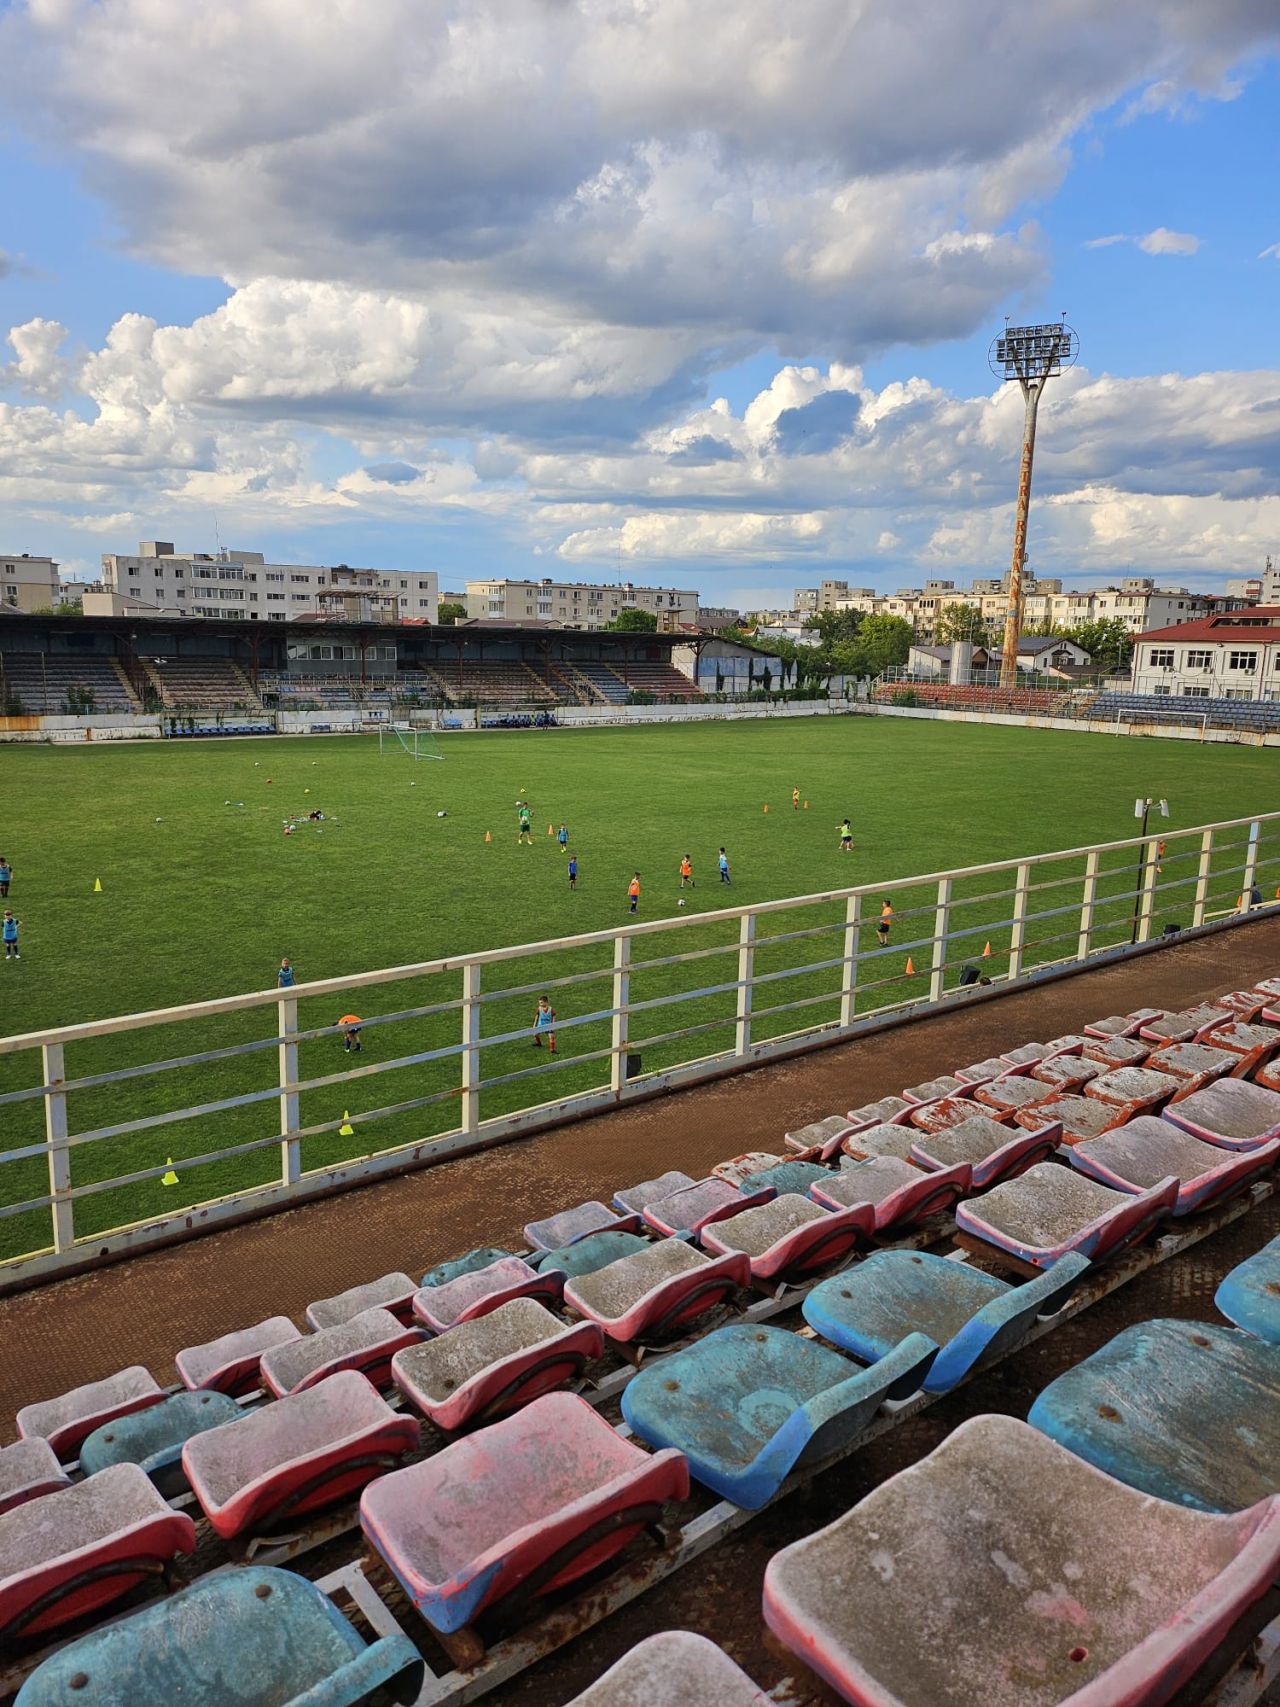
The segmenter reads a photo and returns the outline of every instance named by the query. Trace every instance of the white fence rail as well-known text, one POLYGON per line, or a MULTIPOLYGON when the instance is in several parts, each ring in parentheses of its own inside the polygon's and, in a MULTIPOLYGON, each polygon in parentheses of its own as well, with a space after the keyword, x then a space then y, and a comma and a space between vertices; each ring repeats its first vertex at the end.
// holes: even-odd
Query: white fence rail
POLYGON ((52 1029, 0 1040, 0 1286, 37 1277, 493 1142, 575 1116, 890 1024, 992 986, 1018 985, 1138 949, 1166 933, 1219 928, 1280 906, 1280 811, 1203 826, 746 906, 680 914, 673 918, 52 1029), (556 1052, 530 1057, 532 1007, 544 992, 557 1008, 556 1052), (345 1037, 340 1017, 360 1001, 362 1052, 334 1061, 345 1037))

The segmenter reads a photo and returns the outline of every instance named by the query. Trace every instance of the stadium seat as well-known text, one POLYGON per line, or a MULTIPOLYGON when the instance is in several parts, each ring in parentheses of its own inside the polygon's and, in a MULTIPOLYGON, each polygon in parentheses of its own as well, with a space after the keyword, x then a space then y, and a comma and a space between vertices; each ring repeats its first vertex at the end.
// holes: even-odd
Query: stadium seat
POLYGON ((1037 1041, 1033 1041, 1002 1053, 1001 1057, 1011 1068, 1028 1070, 1045 1058, 1049 1051, 1049 1045, 1037 1041))
POLYGON ((556 1269, 540 1273, 523 1260, 515 1257, 505 1257, 484 1267, 467 1271, 440 1285, 425 1287, 415 1295, 413 1306, 415 1317, 434 1332, 441 1333, 461 1322, 483 1315, 515 1297, 530 1296, 551 1304, 559 1298, 564 1280, 556 1269))
POLYGON ((1228 1009, 1239 1022, 1247 1024, 1254 1022, 1263 1011, 1267 1004, 1267 998, 1259 991, 1250 989, 1236 991, 1214 997, 1212 1006, 1228 1009))
POLYGON ((976 1085, 988 1082, 1008 1072, 1008 1067, 1001 1057, 994 1056, 955 1070, 955 1076, 965 1085, 976 1085))
POLYGON ((615 1192, 613 1199, 614 1206, 623 1212, 642 1214, 648 1204, 693 1186, 697 1182, 690 1176, 675 1169, 653 1178, 615 1192))
POLYGON ((384 1275, 373 1281, 358 1285, 330 1298, 313 1302, 306 1309, 306 1320, 313 1330, 335 1327, 370 1309, 383 1308, 404 1323, 412 1321, 412 1299, 418 1287, 408 1274, 397 1271, 384 1275))
POLYGON ((1118 1036, 1106 1038, 1087 1037, 1081 1053, 1085 1060, 1092 1061, 1102 1067, 1104 1074, 1108 1069, 1140 1066, 1147 1062, 1154 1046, 1150 1042, 1135 1038, 1118 1036))
POLYGON ((747 1509, 757 1509, 773 1498, 791 1471, 848 1448, 886 1398, 903 1398, 916 1391, 937 1347, 922 1334, 911 1334, 872 1370, 860 1369, 826 1347, 777 1328, 736 1324, 721 1328, 635 1377, 622 1393, 622 1412, 631 1429, 653 1447, 671 1447, 686 1455, 693 1477, 721 1497, 747 1509))
POLYGON ((763 1285, 792 1284, 846 1262, 857 1248, 869 1241, 875 1230, 874 1208, 866 1204, 829 1210, 797 1192, 785 1192, 771 1200, 705 1227, 701 1239, 706 1251, 721 1254, 740 1252, 747 1256, 753 1280, 763 1285))
POLYGON ((856 1162, 848 1158, 838 1173, 828 1173, 825 1179, 810 1186, 808 1195, 825 1207, 835 1209, 868 1203, 874 1210, 875 1232, 880 1235, 905 1233, 930 1217, 948 1212, 971 1189, 971 1170, 966 1164, 929 1173, 897 1157, 885 1156, 856 1162))
POLYGON ((28 1501, 70 1486, 71 1481, 48 1442, 39 1436, 0 1448, 0 1515, 28 1501))
POLYGON ((241 1418, 188 1440, 183 1450, 183 1466, 193 1491, 215 1531, 225 1539, 274 1527, 350 1495, 418 1445, 421 1427, 414 1418, 392 1411, 362 1374, 345 1370, 304 1391, 244 1414, 241 1418))
POLYGON ((768 1190, 745 1194, 724 1180, 708 1177, 645 1206, 644 1220, 659 1233, 669 1237, 683 1232, 697 1237, 703 1228, 717 1220, 738 1213, 744 1208, 767 1201, 773 1194, 768 1190))
POLYGON ((1153 1500, 1103 1475, 1022 1421, 982 1415, 965 1422, 925 1459, 884 1482, 842 1518, 775 1554, 765 1571, 764 1610, 768 1627, 846 1700, 868 1707, 944 1703, 949 1707, 991 1707, 996 1700, 1028 1707, 1149 1707, 1168 1702, 1275 1579, 1280 1565, 1280 1511, 1272 1500, 1232 1517, 1203 1514, 1153 1500), (928 1617, 928 1639, 920 1639, 921 1620, 928 1617))
POLYGON ((670 1631, 649 1636, 628 1652, 565 1707, 669 1707, 700 1704, 704 1707, 772 1707, 772 1698, 763 1694, 720 1648, 706 1638, 688 1631, 670 1631))
POLYGON ((568 1326, 532 1298, 516 1298, 486 1315, 461 1324, 434 1339, 397 1351, 391 1366, 396 1387, 438 1428, 448 1431, 501 1416, 576 1378, 589 1360, 602 1354, 605 1342, 600 1328, 590 1321, 568 1326))
POLYGON ((974 1102, 993 1111, 998 1115, 1013 1115, 1022 1109, 1034 1106, 1060 1094, 1058 1087, 1033 1077, 1029 1070, 1008 1071, 1000 1077, 978 1085, 974 1093, 974 1102))
POLYGON ((1262 1087, 1273 1091, 1280 1092, 1280 1060, 1274 1059, 1270 1062, 1256 1069, 1252 1076, 1253 1082, 1262 1087))
POLYGON ((910 1125, 919 1132, 928 1133, 940 1132, 949 1127, 961 1124, 974 1116, 976 1106, 973 1094, 977 1086, 967 1086, 959 1093, 945 1096, 925 1104, 914 1106, 910 1111, 905 1123, 910 1125))
POLYGON ((512 1257, 517 1254, 508 1250, 489 1247, 477 1247, 457 1258, 447 1260, 428 1270, 422 1277, 421 1288, 432 1288, 445 1285, 461 1276, 486 1268, 503 1259, 512 1257))
POLYGON ((688 1496, 688 1464, 678 1451, 646 1453, 622 1437, 579 1396, 551 1392, 514 1414, 367 1488, 361 1500, 361 1521, 366 1537, 388 1565, 413 1606, 435 1630, 448 1634, 464 1629, 484 1610, 505 1601, 514 1620, 513 1597, 523 1606, 609 1561, 645 1527, 657 1523, 665 1503, 688 1496))
POLYGON ((18 1411, 15 1419, 19 1435, 24 1439, 45 1439, 61 1460, 71 1459, 86 1436, 105 1423, 161 1402, 166 1395, 146 1369, 140 1366, 131 1366, 110 1377, 75 1388, 56 1398, 27 1405, 18 1411))
POLYGON ((186 1441, 194 1435, 238 1418, 242 1413, 235 1399, 224 1393, 206 1390, 177 1392, 157 1404, 102 1425, 82 1442, 79 1458, 81 1471, 86 1475, 96 1474, 115 1463, 136 1463, 168 1499, 187 1488, 181 1465, 181 1453, 186 1441))
POLYGON ((1280 1492, 1280 1349, 1234 1329, 1194 1321, 1154 1320, 1132 1325, 1045 1388, 1030 1410, 1028 1422, 1081 1458, 1124 1483, 1163 1500, 1202 1511, 1234 1513, 1280 1492))
POLYGON ((1103 1073, 1104 1069, 1099 1063, 1085 1059, 1083 1052, 1083 1038, 1074 1048, 1064 1049, 1047 1056, 1031 1068, 1031 1076, 1063 1094, 1079 1090, 1103 1073))
POLYGON ((786 1158, 773 1152, 757 1151, 748 1151, 716 1165, 709 1170, 710 1177, 723 1180, 740 1189, 745 1179, 754 1173, 765 1171, 782 1164, 786 1158))
POLYGON ((921 1380, 925 1392, 946 1393, 973 1372, 1017 1343, 1038 1318, 1059 1309, 1091 1264, 1079 1255, 1067 1254, 1036 1278, 1015 1287, 968 1264, 921 1252, 878 1251, 846 1272, 813 1288, 801 1308, 808 1325, 834 1345, 868 1363, 877 1363, 911 1334, 925 1334, 940 1350, 921 1380))
POLYGON ((829 1169, 807 1159, 793 1158, 785 1160, 778 1159, 773 1165, 747 1174, 739 1181, 739 1189, 746 1195, 770 1189, 778 1195, 789 1193, 806 1194, 813 1182, 832 1177, 829 1169))
POLYGON ((591 1273, 571 1278, 564 1287, 565 1304, 599 1325, 611 1341, 623 1345, 666 1337, 715 1305, 729 1300, 737 1289, 750 1283, 749 1259, 740 1253, 711 1258, 681 1239, 667 1239, 591 1273))
POLYGON ((1176 1175, 1180 1184, 1172 1214, 1178 1218, 1240 1195, 1280 1157, 1280 1139, 1244 1152, 1230 1152, 1196 1138, 1160 1118, 1145 1114, 1069 1149, 1070 1165, 1104 1185, 1134 1194, 1151 1188, 1169 1175, 1176 1175))
POLYGON ((899 1096, 892 1095, 850 1110, 847 1117, 851 1127, 860 1128, 890 1121, 910 1107, 911 1103, 905 1095, 899 1096))
POLYGON ((1135 1038, 1143 1025, 1161 1017, 1164 1010, 1149 1008, 1141 1008, 1127 1014, 1110 1016, 1087 1024, 1083 1027, 1084 1034, 1091 1039, 1108 1038, 1135 1038))
POLYGON ((1234 1017, 1228 1009, 1219 1006, 1202 1004, 1192 1009, 1169 1011, 1154 1019, 1144 1022, 1138 1035, 1157 1044, 1169 1042, 1185 1042, 1198 1040, 1202 1032, 1234 1017))
POLYGON ((1083 1096, 1055 1093, 1044 1101, 1016 1111, 1014 1119, 1018 1126, 1033 1130, 1041 1128, 1048 1119, 1062 1127, 1061 1146, 1069 1146, 1084 1139, 1096 1136, 1124 1119, 1124 1112, 1110 1104, 1083 1096))
POLYGON ((590 1235, 572 1244, 552 1250, 533 1254, 528 1261, 539 1273, 555 1270, 567 1277, 589 1273, 621 1258, 649 1248, 651 1241, 634 1233, 606 1231, 590 1235))
POLYGON ((1104 1102, 1121 1111, 1126 1121, 1144 1114, 1158 1112, 1182 1087, 1176 1078, 1148 1067, 1122 1067, 1102 1074, 1084 1087, 1084 1097, 1104 1102))
POLYGON ((1280 1029, 1271 1026, 1243 1023, 1237 1017, 1203 1031, 1200 1040, 1207 1046, 1229 1052, 1237 1058, 1231 1072, 1237 1077, 1251 1076, 1256 1069, 1270 1061, 1280 1047, 1280 1029))
POLYGON ((1176 1097, 1182 1097, 1231 1072, 1237 1058, 1228 1051, 1193 1042, 1181 1042, 1165 1045, 1149 1057, 1148 1065, 1181 1081, 1176 1097))
POLYGON ((959 1123, 915 1139, 910 1158, 933 1172, 964 1165, 971 1169, 971 1189, 984 1190, 1003 1179, 1015 1177, 1036 1163, 1050 1158, 1063 1138, 1060 1122, 1048 1120, 1033 1129, 1005 1126, 980 1112, 959 1123))
POLYGON ((913 1147, 920 1135, 918 1129, 895 1121, 873 1125, 850 1134, 844 1139, 842 1147, 848 1156, 864 1159, 888 1155, 905 1161, 911 1158, 913 1147))
POLYGON ((111 1603, 149 1577, 158 1577, 178 1553, 190 1553, 195 1547, 195 1527, 190 1517, 171 1508, 136 1464, 116 1465, 69 1487, 26 1502, 0 1515, 0 1643, 44 1633, 111 1603))
POLYGON ((1216 1306, 1227 1319, 1248 1332, 1273 1344, 1280 1345, 1280 1237, 1276 1237, 1252 1256, 1228 1272, 1219 1285, 1214 1300, 1216 1306))
POLYGON ((180 1351, 174 1360, 178 1375, 189 1390, 212 1389, 239 1397, 260 1385, 260 1362, 263 1352, 302 1337, 294 1323, 284 1316, 274 1316, 249 1328, 231 1332, 212 1341, 180 1351))
POLYGON ((1023 1263, 1046 1269, 1072 1251, 1097 1262, 1139 1241, 1176 1206, 1179 1181, 1171 1175, 1137 1196, 1116 1192, 1058 1163, 1040 1163, 1018 1178, 999 1184, 983 1197, 966 1200, 956 1208, 957 1230, 1023 1263))
POLYGON ((372 1308, 341 1322, 265 1352, 260 1362, 264 1385, 277 1397, 300 1392, 343 1370, 358 1370, 376 1387, 390 1386, 390 1364, 395 1351, 420 1342, 422 1332, 416 1327, 407 1327, 386 1309, 372 1308))
POLYGON ((588 1201, 540 1221, 526 1224, 523 1230, 525 1239, 538 1251, 547 1251, 572 1244, 593 1234, 608 1230, 619 1232, 635 1232, 640 1225, 640 1216, 635 1211, 617 1215, 600 1201, 588 1201))
POLYGON ((1237 1149, 1252 1148, 1280 1135, 1280 1093, 1240 1079, 1223 1078, 1171 1103, 1166 1110, 1166 1118, 1192 1135, 1225 1148, 1237 1149))
POLYGON ((841 1140, 856 1127, 857 1123, 845 1115, 831 1115, 785 1133, 784 1141, 791 1150, 819 1156, 824 1159, 839 1149, 841 1140))
POLYGON ((934 1102, 958 1092, 962 1092, 965 1088, 960 1079, 954 1075, 942 1075, 936 1078, 904 1089, 902 1093, 903 1100, 909 1105, 917 1105, 929 1102, 934 1102))
POLYGON ((61 1707, 81 1699, 96 1707, 231 1707, 231 1703, 256 1703, 263 1707, 286 1707, 303 1701, 322 1707, 353 1707, 381 1687, 397 1702, 411 1703, 420 1689, 424 1663, 408 1637, 398 1632, 367 1644, 322 1591, 306 1579, 286 1570, 249 1566, 212 1575, 164 1601, 65 1646, 45 1660, 20 1691, 14 1707, 61 1707))

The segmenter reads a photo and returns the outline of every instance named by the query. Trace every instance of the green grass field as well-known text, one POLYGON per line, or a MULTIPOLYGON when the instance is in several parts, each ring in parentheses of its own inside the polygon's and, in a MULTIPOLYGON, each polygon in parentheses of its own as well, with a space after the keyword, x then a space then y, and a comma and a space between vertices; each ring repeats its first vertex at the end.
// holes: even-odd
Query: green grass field
MULTIPOLYGON (((679 856, 690 852, 698 882, 684 916, 698 915, 679 948, 736 944, 736 924, 707 918, 720 908, 1131 835, 1136 793, 1168 796, 1172 828, 1265 810, 1275 804, 1275 754, 1253 749, 880 718, 815 719, 583 732, 493 733, 442 738, 443 763, 380 755, 373 737, 4 749, 1 850, 16 870, 10 902, 22 922, 22 961, 0 967, 5 1034, 271 986, 282 954, 303 981, 613 926, 627 920, 626 885, 635 868, 642 874, 641 920, 677 913, 679 856), (566 821, 581 870, 572 894, 551 825, 566 821), (515 801, 532 803, 536 845, 517 846, 515 801), (281 819, 315 807, 329 820, 285 838, 281 819), (724 842, 733 864, 731 891, 716 882, 715 851, 724 842), (839 854, 837 821, 852 815, 857 852, 839 854), (810 805, 791 811, 793 784, 810 805)), ((175 1190, 150 1179, 78 1200, 76 1232, 97 1231, 278 1175, 275 1148, 182 1171, 181 1160, 276 1131, 277 1104, 267 1102, 83 1146, 73 1155, 76 1186, 176 1160, 183 1184, 175 1190)), ((70 1129, 80 1132, 274 1084, 275 1051, 73 1093, 70 1129)), ((78 1076, 274 1035, 274 1009, 79 1045, 68 1052, 68 1075, 78 1076)), ((522 1040, 484 1051, 484 1073, 522 1075, 484 1095, 485 1117, 601 1081, 606 1067, 573 1059, 609 1043, 601 1021, 561 1032, 562 1059, 530 1082, 531 1052, 522 1040)), ((305 1094, 304 1126, 457 1086, 453 1058, 305 1094)), ((456 1125, 456 1102, 446 1093, 436 1106, 303 1140, 307 1168, 456 1125)), ((646 1069, 725 1047, 733 996, 655 1009, 632 1027, 642 1043, 691 1020, 708 1024, 702 1038, 644 1048, 646 1069)), ((456 1015, 430 1015, 367 1028, 364 1064, 456 1042, 456 1015)), ((756 967, 783 970, 839 953, 840 907, 816 916, 781 915, 775 930, 827 925, 826 933, 761 949, 756 967)), ((782 981, 776 999, 824 997, 798 1015, 760 1019, 758 1037, 834 1017, 834 971, 782 981)), ((633 1002, 735 976, 732 956, 637 973, 633 1002)), ((367 992, 352 1001, 365 1018, 456 997, 453 974, 367 992)), ((907 987, 897 946, 932 929, 931 898, 904 885, 886 979, 907 987)), ((597 948, 520 964, 520 984, 608 967, 608 952, 597 948)), ((47 1189, 42 1159, 0 1164, 0 1204, 14 1204, 47 1189)), ((0 1256, 48 1243, 47 1211, 0 1219, 0 1256)), ((0 1107, 6 1147, 40 1142, 44 1121, 39 1101, 0 1107)), ((552 993, 561 1020, 605 1005, 609 985, 601 978, 552 993)), ((486 1036, 527 1025, 536 997, 531 992, 485 1007, 486 1036)), ((339 1072, 347 1062, 332 1035, 302 1045, 304 1075, 339 1072)), ((0 1092, 40 1082, 38 1056, 0 1058, 0 1092)), ((303 1026, 330 1026, 349 1003, 303 1003, 303 1026)), ((968 890, 975 929, 1008 907, 980 902, 981 882, 968 890)), ((1106 885, 1119 919, 1132 885, 1123 874, 1106 885)), ((667 938, 637 946, 640 961, 677 952, 667 938)), ((1239 854, 1223 856, 1221 890, 1234 884, 1239 854)), ((1190 911, 1183 889, 1173 916, 1190 911)))

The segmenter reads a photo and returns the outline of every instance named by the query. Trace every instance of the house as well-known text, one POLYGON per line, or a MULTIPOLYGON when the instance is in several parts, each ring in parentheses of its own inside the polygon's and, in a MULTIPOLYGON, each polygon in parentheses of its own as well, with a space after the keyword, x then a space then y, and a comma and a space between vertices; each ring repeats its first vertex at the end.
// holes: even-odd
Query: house
POLYGON ((1139 638, 1132 657, 1132 685, 1134 693, 1191 699, 1280 700, 1280 604, 1225 613, 1144 633, 1139 638))

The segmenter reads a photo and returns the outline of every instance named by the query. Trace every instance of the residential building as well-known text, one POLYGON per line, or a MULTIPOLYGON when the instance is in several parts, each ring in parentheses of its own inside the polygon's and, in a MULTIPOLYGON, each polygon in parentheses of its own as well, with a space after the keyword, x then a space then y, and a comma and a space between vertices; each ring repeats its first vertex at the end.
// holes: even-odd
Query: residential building
POLYGON ((819 594, 817 589, 797 589, 793 594, 792 611, 796 614, 801 615, 814 614, 818 609, 819 594))
MULTIPOLYGON (((1064 638, 1023 636, 1018 643, 1017 668, 1027 674, 1047 674, 1085 670, 1091 664, 1091 655, 1073 641, 1064 638)), ((913 644, 909 651, 906 669, 911 676, 949 680, 953 649, 950 645, 913 644)), ((999 670, 1001 663, 1000 647, 974 645, 966 678, 970 672, 999 670)))
POLYGON ((1187 699, 1280 700, 1280 604, 1221 613, 1143 633, 1132 657, 1132 686, 1135 693, 1187 699))
POLYGON ((177 553, 170 541, 141 542, 136 555, 108 553, 102 555, 102 595, 87 595, 86 614, 103 615, 153 611, 158 614, 286 621, 344 610, 350 599, 321 597, 335 589, 353 596, 359 610, 362 596, 378 606, 377 620, 436 622, 438 611, 438 577, 431 571, 357 569, 267 562, 261 552, 222 549, 215 553, 177 553))
POLYGON ((26 553, 0 554, 0 602, 5 608, 28 612, 56 607, 62 596, 58 563, 50 557, 36 556, 26 553))
POLYGON ((740 611, 727 607, 708 607, 700 605, 697 610, 695 620, 697 628, 715 630, 740 624, 743 615, 740 611))
POLYGON ((563 583, 547 580, 486 579, 467 582, 466 602, 469 620, 499 622, 515 626, 538 621, 560 627, 587 630, 601 629, 617 618, 623 609, 636 608, 658 616, 671 615, 679 626, 696 624, 700 594, 688 589, 638 587, 630 583, 563 583))

